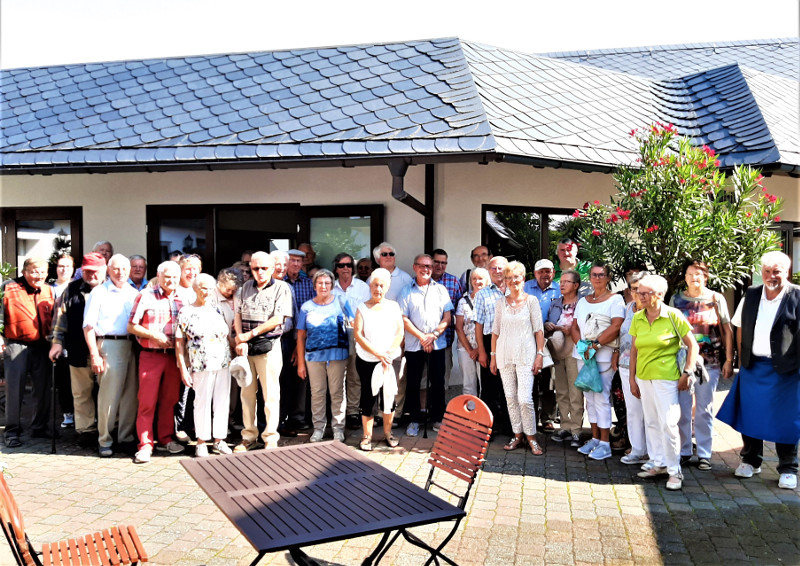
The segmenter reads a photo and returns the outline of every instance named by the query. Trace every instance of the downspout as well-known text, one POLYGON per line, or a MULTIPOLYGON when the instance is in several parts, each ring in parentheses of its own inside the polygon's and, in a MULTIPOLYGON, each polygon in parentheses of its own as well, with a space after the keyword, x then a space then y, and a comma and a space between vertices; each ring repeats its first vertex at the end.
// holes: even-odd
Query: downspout
POLYGON ((424 250, 431 250, 433 246, 433 234, 434 230, 433 219, 434 173, 434 166, 430 164, 426 165, 425 178, 425 205, 404 190, 404 178, 408 168, 408 162, 401 160, 389 161, 388 166, 392 176, 392 197, 423 215, 424 219, 424 250))

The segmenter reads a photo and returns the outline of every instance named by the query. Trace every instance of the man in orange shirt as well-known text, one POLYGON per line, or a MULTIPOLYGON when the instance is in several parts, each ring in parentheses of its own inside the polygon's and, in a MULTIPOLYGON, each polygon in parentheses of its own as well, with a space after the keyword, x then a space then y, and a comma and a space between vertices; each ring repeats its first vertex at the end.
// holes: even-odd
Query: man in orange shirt
POLYGON ((23 276, 6 283, 4 289, 2 318, 4 331, 0 337, 0 352, 5 352, 4 366, 6 383, 5 445, 10 448, 21 447, 20 436, 22 429, 20 416, 26 376, 30 371, 33 385, 34 412, 31 426, 33 437, 47 437, 50 433, 47 428, 50 409, 48 349, 47 337, 51 329, 54 304, 54 295, 51 287, 45 283, 48 271, 48 262, 40 258, 27 258, 23 265, 23 276))

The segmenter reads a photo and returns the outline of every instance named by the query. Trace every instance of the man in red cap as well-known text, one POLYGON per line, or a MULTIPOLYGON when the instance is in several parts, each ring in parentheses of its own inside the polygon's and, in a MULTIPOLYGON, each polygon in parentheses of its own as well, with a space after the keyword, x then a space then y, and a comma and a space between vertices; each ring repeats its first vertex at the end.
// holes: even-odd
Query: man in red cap
POLYGON ((70 370, 70 375, 74 404, 74 419, 79 444, 86 448, 95 448, 97 440, 97 431, 95 423, 95 404, 92 393, 94 385, 94 378, 89 360, 89 351, 83 334, 83 324, 86 299, 91 291, 106 279, 106 260, 101 254, 93 252, 83 256, 81 267, 81 278, 69 283, 56 305, 57 313, 53 330, 52 346, 48 355, 53 362, 65 351, 70 370))
POLYGON ((46 338, 51 326, 54 304, 52 288, 45 284, 48 264, 46 260, 39 258, 29 258, 24 261, 22 276, 5 284, 0 319, 3 323, 3 332, 0 338, 0 353, 4 353, 4 373, 6 381, 5 442, 7 447, 12 448, 21 446, 20 436, 22 429, 20 416, 26 376, 30 372, 33 384, 34 410, 31 434, 35 437, 46 436, 49 408, 47 353, 47 343, 46 338))

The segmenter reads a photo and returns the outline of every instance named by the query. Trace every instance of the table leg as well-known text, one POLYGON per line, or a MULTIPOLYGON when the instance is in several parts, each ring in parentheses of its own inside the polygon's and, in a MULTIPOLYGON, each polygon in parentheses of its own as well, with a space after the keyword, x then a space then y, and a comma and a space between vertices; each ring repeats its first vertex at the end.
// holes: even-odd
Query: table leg
POLYGON ((391 531, 386 531, 378 544, 371 554, 362 562, 362 566, 371 566, 379 563, 385 553, 398 537, 400 532, 396 533, 392 541, 387 543, 392 533, 391 531))
POLYGON ((266 554, 266 552, 265 551, 261 551, 253 562, 252 561, 250 566, 255 566, 266 554))

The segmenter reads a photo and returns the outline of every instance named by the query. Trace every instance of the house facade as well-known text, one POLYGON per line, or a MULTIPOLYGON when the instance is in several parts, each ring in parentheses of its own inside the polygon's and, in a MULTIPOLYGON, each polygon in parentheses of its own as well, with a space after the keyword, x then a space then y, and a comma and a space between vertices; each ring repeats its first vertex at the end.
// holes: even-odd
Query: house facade
POLYGON ((361 257, 384 239, 398 247, 399 265, 407 270, 417 252, 442 246, 451 256, 449 271, 459 273, 469 266, 469 249, 492 238, 486 212, 511 208, 539 213, 543 221, 542 250, 546 249, 548 223, 565 217, 588 200, 605 200, 613 190, 613 168, 635 162, 635 143, 628 132, 657 121, 674 123, 680 132, 715 149, 725 167, 746 163, 763 169, 770 192, 785 200, 780 228, 788 248, 800 265, 800 119, 798 115, 798 39, 744 42, 712 46, 672 46, 601 52, 530 55, 448 38, 391 44, 105 63, 0 71, 0 210, 3 226, 2 262, 18 263, 26 255, 49 255, 57 238, 70 238, 76 256, 96 241, 109 239, 122 254, 146 254, 152 268, 173 249, 201 252, 208 272, 229 265, 246 249, 287 248, 308 240, 320 248, 323 263, 342 248, 361 257))

